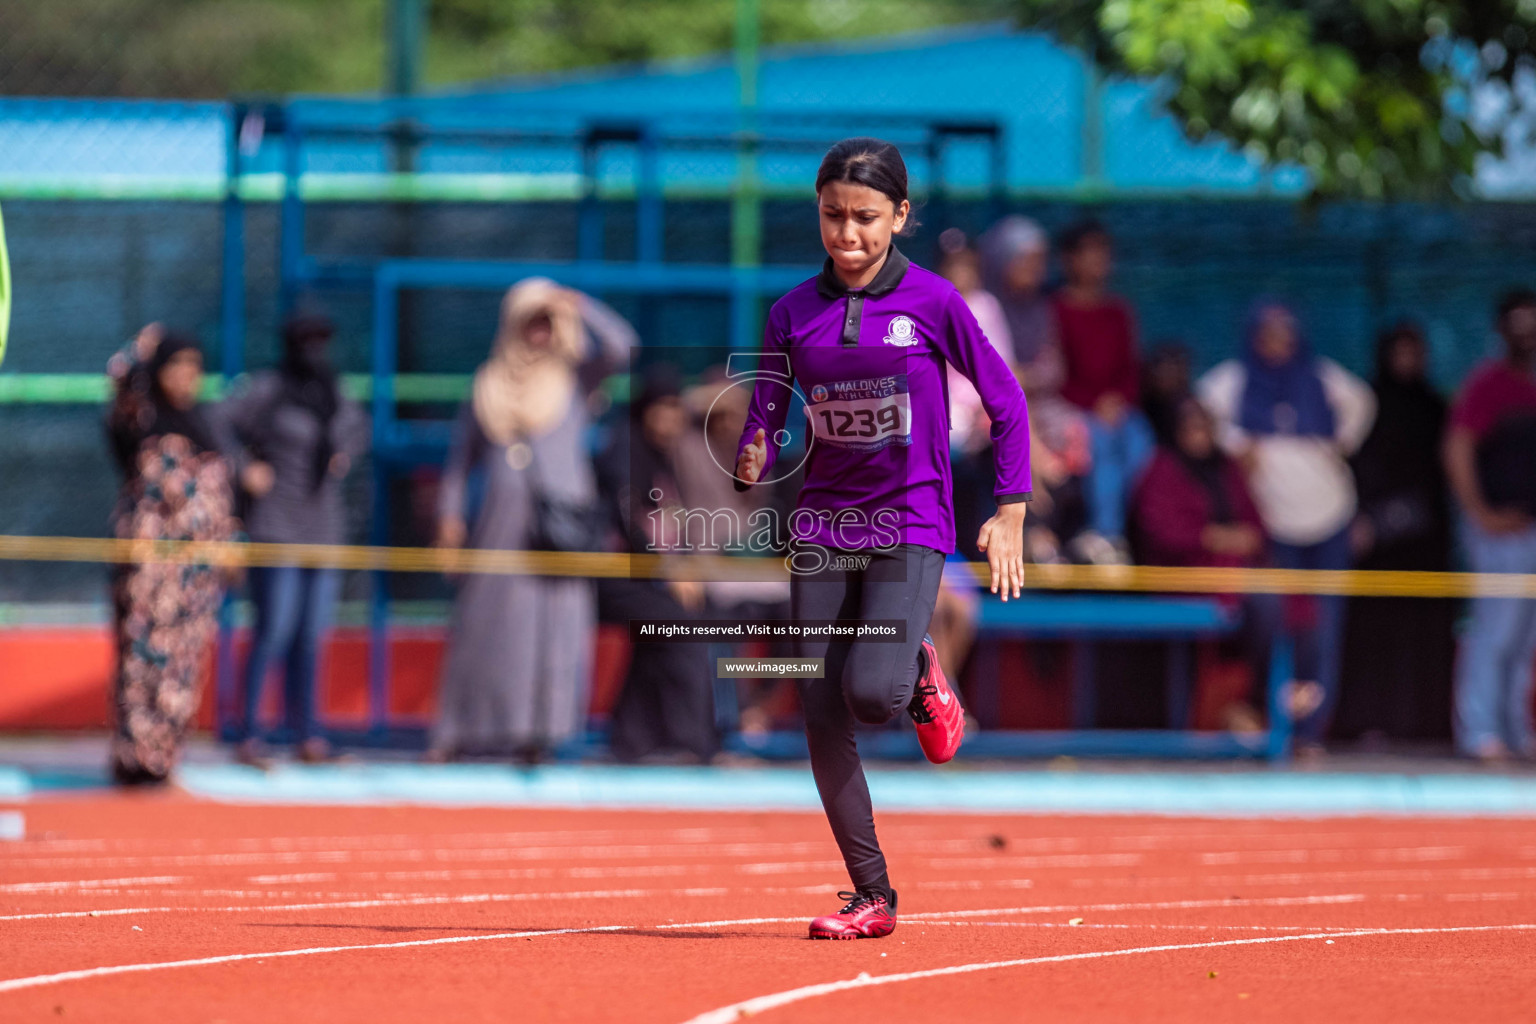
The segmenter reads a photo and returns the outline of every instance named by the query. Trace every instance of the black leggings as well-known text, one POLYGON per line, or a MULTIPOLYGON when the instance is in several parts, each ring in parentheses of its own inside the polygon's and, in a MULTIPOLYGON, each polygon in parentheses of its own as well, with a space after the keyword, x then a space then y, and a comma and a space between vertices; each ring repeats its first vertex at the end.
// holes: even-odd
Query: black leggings
POLYGON ((921 641, 931 622, 945 557, 933 548, 905 544, 889 550, 829 553, 833 559, 869 560, 866 568, 828 568, 811 575, 795 575, 791 585, 792 618, 800 620, 902 620, 907 623, 905 643, 816 639, 800 640, 798 657, 825 659, 824 678, 799 680, 813 773, 829 822, 855 888, 883 883, 887 867, 875 833, 871 800, 855 739, 856 723, 882 725, 907 708, 916 682, 921 641))

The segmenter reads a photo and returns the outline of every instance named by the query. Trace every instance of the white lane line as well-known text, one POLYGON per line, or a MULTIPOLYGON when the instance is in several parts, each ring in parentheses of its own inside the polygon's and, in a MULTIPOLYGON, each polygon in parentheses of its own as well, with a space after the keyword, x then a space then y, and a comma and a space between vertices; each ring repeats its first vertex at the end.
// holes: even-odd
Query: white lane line
MULTIPOLYGON (((1056 838, 1044 837, 1022 838, 1010 833, 1019 825, 1010 823, 999 827, 994 833, 1004 840, 1007 850, 1018 852, 1067 852, 1089 848, 1116 851, 1159 851, 1171 854, 1195 854, 1249 847, 1258 852, 1274 849, 1292 849, 1306 846, 1390 852, 1443 844, 1443 831, 1428 831, 1420 833, 1290 832, 1273 828, 1270 822, 1256 832, 1218 832, 1196 833, 1182 828, 1166 833, 1097 835, 1093 834, 1056 838), (1033 844, 1064 844, 1051 848, 1035 848, 1033 844)), ((1522 845, 1532 842, 1533 834, 1504 829, 1486 830, 1458 830, 1455 837, 1464 844, 1505 848, 1516 846, 1515 855, 1524 858, 1536 858, 1536 846, 1522 845)), ((896 838, 902 834, 888 826, 882 832, 896 838)))
POLYGON ((1427 846, 1423 847, 1367 848, 1303 848, 1201 853, 1198 860, 1205 865, 1219 865, 1287 863, 1342 863, 1356 861, 1406 863, 1459 860, 1467 858, 1472 852, 1467 846, 1427 846))
MULTIPOLYGON (((829 847, 825 841, 812 841, 590 844, 529 846, 502 844, 480 847, 445 847, 426 838, 419 845, 382 849, 346 849, 341 843, 330 849, 172 854, 100 858, 56 859, 17 858, 0 861, 3 867, 100 867, 133 865, 190 866, 221 866, 322 863, 327 864, 436 861, 455 862, 517 860, 619 859, 653 857, 745 858, 779 855, 822 853, 829 847)), ((987 838, 977 838, 934 840, 912 844, 912 852, 921 854, 976 853, 990 848, 987 838)))
MULTIPOLYGON (((176 845, 199 852, 78 857, 29 857, 20 855, 49 848, 54 841, 27 843, 0 858, 0 868, 61 868, 147 866, 212 866, 323 863, 441 860, 563 859, 568 857, 681 856, 721 854, 746 857, 789 852, 817 852, 826 846, 821 842, 754 841, 752 829, 641 830, 615 830, 427 835, 300 837, 236 840, 177 840, 176 845), (643 837, 679 841, 630 845, 643 837), (594 845, 617 840, 630 842, 622 845, 594 845), (209 847, 230 844, 224 852, 209 847)), ((1123 835, 1100 837, 1013 837, 999 833, 960 838, 913 839, 900 844, 915 853, 977 853, 996 849, 999 856, 1035 853, 1066 853, 1090 845, 1122 850, 1186 853, 1218 863, 1271 859, 1286 863, 1296 844, 1310 840, 1343 843, 1338 849, 1357 852, 1360 859, 1380 861, 1439 859, 1433 851, 1457 847, 1407 846, 1351 846, 1347 841, 1371 838, 1349 833, 1270 834, 1222 834, 1123 835), (1213 851, 1190 845, 1197 840, 1228 848, 1251 842, 1260 848, 1252 851, 1213 851), (1004 846, 993 847, 995 836, 1003 839, 1004 846), (1289 849, 1273 850, 1280 843, 1289 849)), ((1474 833, 1466 838, 1499 848, 1530 841, 1526 834, 1474 833)), ((1524 860, 1536 855, 1536 847, 1520 846, 1512 854, 1524 860)), ((1416 836, 1381 836, 1397 844, 1416 836)))
POLYGON ((235 954, 177 961, 120 965, 85 969, 0 981, 0 993, 71 981, 115 975, 247 961, 316 955, 357 950, 392 949, 511 939, 516 938, 623 930, 631 926, 619 925, 543 931, 528 931, 452 937, 347 946, 319 947, 258 953, 235 954))
POLYGON ((753 862, 734 866, 738 873, 753 875, 786 874, 807 871, 825 872, 834 870, 840 871, 845 869, 843 861, 819 861, 775 862, 753 862))
POLYGON ((1367 897, 1363 894, 1352 893, 1317 896, 1256 898, 1258 899, 1220 899, 1127 903, 1075 904, 1021 907, 984 910, 965 910, 908 914, 899 915, 904 919, 979 917, 991 914, 1003 915, 1078 912, 1101 912, 1135 910, 1148 910, 1238 908, 1253 906, 1290 906, 1348 904, 1363 902, 1367 897))
MULTIPOLYGON (((901 890, 920 889, 951 891, 994 891, 1008 889, 1033 889, 1034 881, 1030 879, 982 880, 948 880, 909 882, 904 884, 901 890)), ((744 893, 783 894, 829 894, 834 887, 820 883, 800 886, 737 888, 732 891, 744 893)))
MULTIPOLYGON (((750 875, 787 874, 841 869, 841 862, 821 860, 794 861, 711 864, 603 865, 583 867, 424 869, 405 871, 333 871, 254 875, 246 879, 256 884, 271 884, 379 879, 389 880, 516 879, 560 877, 593 878, 659 877, 694 874, 715 869, 750 875)), ((1294 885, 1364 882, 1494 881, 1536 878, 1536 867, 1512 866, 1483 868, 1367 869, 1341 871, 1127 878, 1118 876, 1075 879, 1073 885, 1084 888, 1099 886, 1142 888, 1197 884, 1208 886, 1294 885)), ((1141 861, 1140 855, 1091 855, 1083 857, 1012 857, 1004 855, 965 859, 916 856, 907 858, 913 863, 948 870, 999 868, 1043 870, 1097 866, 1133 866, 1141 861)), ((0 892, 37 892, 128 884, 128 879, 94 879, 69 882, 28 882, 0 885, 0 892)), ((504 859, 517 851, 489 851, 504 859)), ((806 844, 821 848, 825 844, 806 844)))
POLYGON ((414 848, 349 850, 345 849, 154 855, 137 857, 89 858, 70 862, 13 860, 0 862, 6 868, 22 866, 56 868, 149 866, 172 867, 240 867, 244 866, 413 862, 462 862, 597 859, 667 856, 684 857, 735 856, 746 857, 772 853, 800 853, 821 852, 827 845, 823 843, 763 845, 761 851, 741 844, 672 846, 657 845, 564 847, 560 846, 467 848, 439 848, 426 845, 414 848))
MULTIPOLYGON (((763 830, 754 827, 722 828, 695 827, 667 829, 646 828, 455 833, 382 833, 377 835, 303 836, 268 836, 233 839, 210 839, 198 837, 167 838, 52 840, 24 840, 13 849, 26 853, 77 850, 92 852, 111 849, 144 850, 160 844, 209 851, 224 845, 231 851, 300 850, 320 848, 370 849, 439 846, 513 845, 534 842, 545 845, 562 840, 575 840, 581 843, 627 841, 650 839, 694 843, 728 841, 751 841, 759 838, 763 830)), ((79 858, 60 858, 66 863, 79 864, 79 858)))
POLYGON ((1366 869, 1340 871, 1314 871, 1266 874, 1154 876, 1129 877, 1117 875, 1075 878, 1069 884, 1078 888, 1126 888, 1139 889, 1198 886, 1232 888, 1259 885, 1355 884, 1377 882, 1406 882, 1453 883, 1461 881, 1510 881, 1536 878, 1536 867, 1495 867, 1487 868, 1422 869, 1414 870, 1366 869))
MULTIPOLYGON (((753 841, 763 834, 756 826, 712 827, 529 830, 525 831, 452 833, 385 833, 370 835, 262 836, 231 839, 141 837, 137 838, 46 839, 25 840, 12 848, 13 853, 132 851, 168 845, 212 852, 221 846, 233 851, 294 851, 322 848, 376 849, 393 847, 414 848, 451 845, 507 845, 534 842, 545 845, 568 839, 582 843, 650 839, 686 842, 753 841)), ((1100 848, 1202 852, 1197 845, 1205 842, 1219 847, 1250 843, 1269 848, 1277 844, 1388 842, 1396 843, 1431 842, 1443 838, 1442 830, 1406 831, 1389 828, 1385 832, 1364 834, 1351 831, 1278 832, 1272 825, 1235 822, 1222 831, 1191 832, 1185 823, 1159 830, 1143 822, 1146 832, 1084 837, 1080 832, 1064 836, 1021 837, 1006 834, 1019 825, 1014 820, 988 832, 983 824, 975 841, 982 842, 993 834, 1003 834, 1010 850, 1018 852, 1070 852, 1091 844, 1100 848)), ((1458 829, 1458 837, 1500 845, 1536 843, 1536 832, 1509 830, 1502 821, 1496 829, 1480 828, 1475 820, 1458 829)), ((954 840, 953 827, 897 822, 888 823, 882 831, 891 837, 916 842, 931 839, 954 840)), ((1523 845, 1516 855, 1527 858, 1536 857, 1536 846, 1523 845)), ((81 864, 80 858, 59 858, 64 863, 81 864)))
MULTIPOLYGON (((1079 869, 1097 867, 1134 867, 1144 862, 1142 854, 1107 854, 1040 856, 1020 856, 994 855, 968 858, 930 857, 904 850, 901 856, 903 863, 920 865, 943 871, 961 871, 983 869, 1079 869)), ((839 870, 845 867, 841 861, 819 861, 751 862, 735 866, 738 872, 752 875, 793 873, 800 871, 818 871, 839 870)))
MULTIPOLYGON (((320 947, 263 953, 236 954, 188 960, 110 966, 0 981, 0 993, 87 978, 262 959, 314 955, 355 950, 406 948, 514 938, 636 930, 645 930, 645 926, 610 925, 568 929, 514 932, 346 946, 320 947)), ((1062 910, 1149 909, 1176 908, 1195 903, 1210 905, 1211 901, 1182 901, 1171 904, 1104 905, 1096 908, 1086 907, 1050 908, 1041 907, 999 908, 982 911, 955 911, 905 915, 911 918, 924 919, 970 915, 1033 913, 1062 910)), ((792 917, 765 917, 659 924, 649 930, 673 930, 778 923, 804 922, 804 915, 792 917)), ((1277 938, 1290 939, 1358 934, 1420 933, 1440 931, 1473 931, 1506 928, 1536 928, 1530 925, 1473 928, 1366 930, 1355 932, 1320 932, 1313 936, 1286 936, 1277 938)), ((1241 901, 1227 905, 1257 905, 1294 904, 1298 902, 1356 902, 1365 898, 1357 894, 1290 899, 1241 901)), ((1150 947, 1139 950, 1123 950, 1100 954, 1073 954, 1065 959, 1216 945, 1243 944, 1266 940, 1247 939, 1188 946, 1150 947)), ((1047 958, 1043 960, 1007 962, 969 966, 972 971, 1061 958, 1047 958)), ((83 915, 102 916, 132 911, 83 911, 83 915)), ((967 969, 963 968, 940 969, 940 973, 951 973, 967 969)), ((893 980, 906 980, 906 976, 881 976, 893 980)), ((738 1015, 733 1007, 733 1016, 719 1019, 734 1021, 738 1015)), ((910 977, 927 976, 922 971, 910 977)))
MULTIPOLYGON (((694 874, 711 870, 735 871, 747 875, 785 874, 839 870, 843 864, 828 859, 716 864, 597 865, 588 867, 472 868, 447 868, 385 871, 351 870, 266 873, 247 877, 253 884, 273 884, 378 879, 390 880, 515 879, 559 877, 600 878, 650 877, 694 874)), ((1371 870, 1343 872, 1129 879, 1120 876, 1078 879, 1073 883, 1083 888, 1095 885, 1145 887, 1196 882, 1211 885, 1299 884, 1359 880, 1407 881, 1463 878, 1477 880, 1536 877, 1536 868, 1513 867, 1407 871, 1371 870)), ((910 853, 905 858, 911 863, 949 871, 984 869, 1078 869, 1101 866, 1116 867, 1137 866, 1145 861, 1141 854, 1113 854, 1024 857, 1003 854, 972 858, 936 858, 910 853)), ((520 859, 519 851, 475 851, 494 854, 496 859, 520 859)), ((416 850, 415 859, 427 859, 430 853, 416 850)), ((826 844, 803 844, 821 850, 826 844)), ((327 851, 318 855, 335 856, 339 851, 327 851)))
POLYGON ((654 925, 610 925, 575 928, 525 931, 343 946, 318 947, 258 953, 233 954, 187 960, 107 966, 0 981, 0 993, 98 977, 255 960, 317 955, 352 951, 422 947, 510 939, 626 931, 652 931, 708 928, 805 921, 804 916, 794 917, 763 917, 694 922, 671 922, 654 925))
POLYGON ((30 893, 61 892, 73 890, 88 890, 136 885, 169 885, 189 881, 188 876, 152 876, 112 879, 94 879, 17 883, 0 885, 0 892, 15 893, 30 893))
POLYGON ((318 882, 358 882, 374 880, 393 881, 428 881, 542 879, 558 877, 582 878, 661 877, 699 874, 704 866, 696 865, 641 865, 631 866, 557 868, 506 868, 400 871, 326 872, 252 875, 247 878, 248 882, 259 885, 271 885, 318 882))
MULTIPOLYGON (((790 847, 802 849, 826 845, 821 843, 762 840, 758 829, 685 829, 662 831, 640 829, 539 833, 482 833, 443 835, 305 837, 288 839, 220 841, 189 839, 173 842, 189 852, 122 854, 106 857, 0 857, 0 864, 29 867, 60 866, 106 866, 190 858, 208 859, 278 855, 399 852, 427 849, 524 848, 531 842, 541 848, 580 853, 597 843, 634 842, 648 838, 677 840, 673 843, 650 843, 652 849, 677 850, 683 845, 726 844, 747 852, 772 852, 790 847), (581 840, 569 846, 559 846, 552 841, 562 839, 581 840), (228 850, 208 849, 216 843, 228 843, 228 850)), ((908 839, 903 846, 939 852, 972 852, 992 848, 992 834, 957 840, 950 832, 941 837, 908 839)), ((1085 841, 1079 837, 1006 839, 1007 849, 1016 852, 1068 852, 1084 847, 1085 841)), ((36 841, 11 848, 15 854, 36 853, 52 846, 54 841, 36 841)), ((89 851, 106 849, 106 841, 56 841, 89 843, 89 851)), ((135 841, 133 845, 143 848, 149 841, 135 841)))
POLYGON ((718 896, 741 891, 740 889, 720 887, 699 887, 671 890, 634 889, 535 893, 489 893, 450 895, 434 895, 399 898, 379 898, 282 904, 257 904, 217 907, 177 906, 139 907, 6 915, 0 917, 0 921, 15 921, 118 916, 180 912, 197 913, 225 913, 290 911, 494 903, 510 903, 543 900, 604 899, 681 895, 690 896, 718 896))
POLYGON ((1453 893, 1445 894, 1444 899, 1448 902, 1476 902, 1499 901, 1514 901, 1531 898, 1535 894, 1515 892, 1496 892, 1494 893, 1453 893))
MULTIPOLYGON (((681 865, 652 865, 555 868, 505 868, 403 871, 323 872, 253 875, 246 879, 253 884, 268 885, 320 882, 406 881, 507 880, 547 879, 556 877, 589 879, 665 877, 698 875, 709 870, 711 865, 681 865)), ((837 870, 844 868, 840 861, 799 861, 778 863, 753 863, 734 866, 737 873, 758 875, 837 870)), ((728 870, 732 865, 720 865, 728 870)))
MULTIPOLYGON (((444 893, 436 892, 345 891, 290 890, 199 889, 171 888, 138 890, 130 889, 93 890, 91 895, 103 895, 145 897, 149 896, 205 898, 215 896, 261 899, 281 898, 311 900, 354 900, 361 899, 394 900, 442 897, 444 893)), ((196 907, 188 906, 180 909, 196 912, 196 907)), ((254 903, 253 908, 262 906, 254 903)))
MULTIPOLYGON (((611 865, 568 867, 429 869, 384 871, 358 870, 264 874, 247 877, 253 884, 272 884, 374 880, 478 880, 565 877, 599 879, 603 878, 658 877, 695 874, 713 868, 755 875, 836 870, 842 867, 841 862, 803 860, 715 865, 703 864, 611 865)), ((1365 869, 1358 871, 1158 878, 1101 877, 1076 879, 1073 884, 1085 888, 1097 885, 1144 888, 1162 885, 1184 885, 1196 882, 1208 885, 1302 884, 1356 880, 1419 881, 1446 879, 1485 880, 1536 877, 1536 868, 1509 867, 1505 868, 1424 869, 1414 871, 1365 869)), ((1093 866, 1133 866, 1140 862, 1140 854, 1055 857, 1013 857, 1005 855, 970 859, 910 857, 911 862, 945 870, 973 868, 1079 868, 1093 866)), ((66 889, 65 883, 16 883, 66 889)), ((94 885, 114 884, 119 880, 92 880, 94 885)), ((0 891, 31 891, 0 885, 0 891)))
MULTIPOLYGON (((338 908, 349 909, 425 905, 523 902, 541 899, 563 899, 596 897, 621 898, 655 895, 715 896, 726 893, 801 894, 825 893, 832 887, 822 884, 793 887, 771 887, 749 888, 697 887, 674 890, 612 890, 601 892, 463 894, 459 895, 372 893, 361 899, 360 894, 262 890, 103 890, 92 895, 155 895, 201 897, 218 895, 242 898, 307 897, 311 902, 284 904, 253 904, 221 907, 165 906, 65 911, 0 915, 0 922, 125 916, 179 912, 198 913, 222 913, 287 911, 338 908), (325 902, 312 902, 324 897, 325 902)), ((971 891, 1033 888, 1033 879, 1006 879, 983 881, 961 881, 945 880, 911 883, 911 888, 953 891, 971 891)))
POLYGON ((1025 921, 923 920, 922 925, 966 927, 1001 927, 1051 929, 1146 930, 1249 931, 1355 931, 1361 926, 1332 926, 1310 925, 1305 926, 1255 925, 1167 924, 1103 923, 1084 923, 1025 921))
POLYGON ((1118 853, 1114 854, 1094 854, 1043 856, 1016 856, 1000 855, 966 858, 932 858, 927 861, 929 866, 942 870, 964 870, 995 867, 1048 869, 1060 868, 1122 867, 1137 866, 1144 862, 1144 855, 1139 853, 1118 853))
POLYGON ((1168 884, 1181 884, 1186 881, 1223 886, 1253 884, 1309 884, 1343 882, 1438 882, 1507 880, 1536 878, 1536 867, 1497 867, 1493 868, 1460 868, 1445 870, 1426 869, 1410 870, 1366 869, 1350 871, 1307 872, 1229 876, 1202 876, 1184 879, 1169 879, 1168 884))
POLYGON ((1480 926, 1363 929, 1343 932, 1325 931, 1294 935, 1270 936, 1181 944, 1172 944, 977 963, 879 976, 864 973, 855 978, 800 987, 746 1000, 700 1014, 688 1020, 685 1024, 730 1024, 765 1011, 812 998, 848 990, 892 984, 901 982, 1039 964, 1067 962, 1151 953, 1325 939, 1330 941, 1350 937, 1536 930, 1536 923, 1480 926))
MULTIPOLYGON (((164 906, 65 911, 0 916, 0 922, 127 916, 140 914, 189 913, 239 913, 413 906, 527 902, 544 899, 621 898, 677 894, 703 896, 758 891, 735 887, 670 890, 641 889, 546 893, 490 893, 426 896, 389 899, 383 898, 279 904, 252 904, 220 907, 164 906)), ((1367 898, 1361 894, 1236 900, 1196 900, 1082 905, 1034 906, 902 914, 903 919, 918 920, 941 917, 969 917, 997 915, 1119 911, 1124 910, 1202 909, 1221 907, 1321 905, 1359 902, 1367 898)), ((770 893, 790 892, 811 893, 826 891, 826 886, 816 885, 786 889, 764 889, 770 893)), ((1011 887, 1030 888, 1030 880, 1014 880, 1011 887)), ((992 888, 992 883, 983 883, 980 888, 992 888)))

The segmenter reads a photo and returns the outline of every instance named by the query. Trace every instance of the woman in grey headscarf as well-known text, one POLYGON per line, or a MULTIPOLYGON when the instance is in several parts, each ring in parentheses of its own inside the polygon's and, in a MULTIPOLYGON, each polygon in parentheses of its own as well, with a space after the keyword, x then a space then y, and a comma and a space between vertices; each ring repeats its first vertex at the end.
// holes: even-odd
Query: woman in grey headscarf
POLYGON ((984 287, 1000 302, 1012 339, 1013 357, 1022 375, 1022 383, 1032 404, 1040 397, 1058 393, 1065 373, 1054 315, 1045 289, 1049 254, 1049 237, 1035 221, 1021 216, 1011 216, 1001 220, 980 237, 984 287))
POLYGON ((1092 465, 1088 424, 1083 412, 1059 395, 1066 374, 1055 313, 1045 287, 1049 256, 1049 235, 1033 220, 1017 215, 1004 218, 982 235, 980 242, 984 285, 999 301, 1012 338, 1014 363, 1027 396, 1031 426, 1031 458, 1036 486, 1031 525, 1026 528, 1027 553, 1035 562, 1062 562, 1064 546, 1080 561, 1097 561, 1097 552, 1069 542, 1090 540, 1087 534, 1078 536, 1086 524, 1083 508, 1083 481, 1092 465))
MULTIPOLYGON (((594 504, 596 489, 585 437, 588 421, 578 370, 589 349, 585 322, 597 330, 606 350, 633 340, 627 324, 590 298, 541 278, 523 281, 506 293, 491 355, 475 374, 472 398, 460 414, 455 442, 440 485, 438 545, 508 550, 527 549, 535 538, 540 498, 574 506, 594 504), (470 474, 480 476, 478 507, 471 508, 470 474)), ((467 574, 459 580, 430 756, 441 761, 463 753, 510 753, 535 762, 580 729, 585 716, 595 614, 593 588, 587 579, 467 574)))

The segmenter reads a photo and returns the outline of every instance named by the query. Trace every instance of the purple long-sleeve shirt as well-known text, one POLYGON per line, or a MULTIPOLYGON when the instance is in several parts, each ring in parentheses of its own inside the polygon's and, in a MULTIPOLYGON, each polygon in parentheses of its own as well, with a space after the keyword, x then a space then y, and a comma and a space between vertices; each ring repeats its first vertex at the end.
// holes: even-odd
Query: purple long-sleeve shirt
POLYGON ((947 280, 913 265, 893 247, 884 266, 867 288, 851 291, 842 286, 828 261, 821 274, 785 294, 770 310, 760 366, 740 446, 744 448, 761 428, 767 440, 767 460, 759 480, 766 482, 786 475, 794 467, 778 466, 778 451, 791 439, 784 427, 794 397, 805 403, 805 422, 794 427, 808 431, 805 476, 791 530, 800 540, 842 550, 910 543, 949 553, 955 549, 946 360, 973 382, 990 417, 999 504, 1027 500, 1031 489, 1026 398, 1011 371, 986 338, 963 298, 947 280))

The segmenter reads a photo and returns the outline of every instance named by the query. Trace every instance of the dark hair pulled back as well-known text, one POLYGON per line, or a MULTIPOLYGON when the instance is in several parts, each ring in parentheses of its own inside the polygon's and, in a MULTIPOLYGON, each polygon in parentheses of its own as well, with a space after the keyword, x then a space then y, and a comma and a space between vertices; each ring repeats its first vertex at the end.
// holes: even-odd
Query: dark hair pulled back
MULTIPOLYGON (((868 187, 885 195, 895 207, 908 200, 908 177, 906 165, 897 147, 886 141, 870 137, 851 137, 838 142, 828 150, 819 167, 815 187, 818 195, 827 184, 834 182, 847 182, 868 187)), ((916 226, 915 218, 909 216, 900 234, 910 233, 916 226)))

